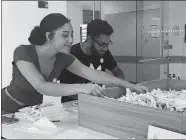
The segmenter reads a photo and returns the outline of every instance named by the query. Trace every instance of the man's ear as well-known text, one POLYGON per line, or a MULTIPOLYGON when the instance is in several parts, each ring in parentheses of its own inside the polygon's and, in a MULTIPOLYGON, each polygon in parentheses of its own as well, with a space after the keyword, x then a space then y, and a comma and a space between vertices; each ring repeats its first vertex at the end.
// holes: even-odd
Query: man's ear
POLYGON ((89 35, 88 35, 86 40, 90 42, 92 42, 92 37, 89 35))

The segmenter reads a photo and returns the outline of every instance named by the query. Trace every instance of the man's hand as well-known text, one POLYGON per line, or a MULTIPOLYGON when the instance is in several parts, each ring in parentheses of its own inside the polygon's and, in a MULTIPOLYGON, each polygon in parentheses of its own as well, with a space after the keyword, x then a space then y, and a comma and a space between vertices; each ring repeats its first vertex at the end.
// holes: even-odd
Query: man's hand
POLYGON ((132 89, 133 90, 134 90, 139 93, 145 93, 149 91, 147 87, 139 85, 140 84, 135 84, 132 89))

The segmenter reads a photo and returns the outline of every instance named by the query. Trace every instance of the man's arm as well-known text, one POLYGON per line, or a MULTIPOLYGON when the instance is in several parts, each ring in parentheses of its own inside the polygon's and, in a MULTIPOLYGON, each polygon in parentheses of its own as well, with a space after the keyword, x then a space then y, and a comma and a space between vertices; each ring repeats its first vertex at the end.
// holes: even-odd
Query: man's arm
POLYGON ((105 59, 105 65, 106 69, 108 69, 111 73, 112 71, 112 74, 116 77, 124 80, 125 78, 123 71, 120 69, 117 63, 109 50, 108 50, 105 55, 104 57, 105 59))
POLYGON ((75 59, 75 61, 66 69, 73 73, 77 75, 85 78, 91 81, 96 83, 101 84, 112 86, 122 86, 120 85, 123 81, 124 84, 122 85, 125 87, 133 88, 135 85, 130 83, 130 82, 120 79, 122 78, 118 78, 114 76, 112 76, 112 75, 102 71, 92 69, 84 65, 77 59, 75 59))
POLYGON ((116 77, 118 78, 125 79, 124 73, 120 68, 118 65, 113 69, 111 70, 112 74, 116 77))
POLYGON ((133 84, 129 82, 116 77, 111 75, 107 73, 102 71, 94 70, 84 65, 77 59, 75 59, 75 61, 66 69, 68 70, 75 74, 79 76, 84 77, 89 80, 99 84, 109 85, 113 86, 117 86, 125 88, 131 88, 129 89, 134 90, 141 93, 145 90, 146 91, 148 91, 149 90, 145 87, 139 85, 133 84))

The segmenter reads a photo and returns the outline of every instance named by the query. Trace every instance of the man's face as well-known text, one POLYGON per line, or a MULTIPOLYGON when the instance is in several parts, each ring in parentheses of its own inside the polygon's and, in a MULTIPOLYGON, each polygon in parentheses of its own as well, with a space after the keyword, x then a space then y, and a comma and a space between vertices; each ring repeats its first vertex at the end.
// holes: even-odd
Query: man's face
POLYGON ((106 35, 101 35, 97 37, 92 39, 92 49, 93 53, 97 53, 98 55, 103 56, 106 52, 108 50, 108 46, 109 48, 112 44, 112 41, 110 40, 110 36, 106 35))

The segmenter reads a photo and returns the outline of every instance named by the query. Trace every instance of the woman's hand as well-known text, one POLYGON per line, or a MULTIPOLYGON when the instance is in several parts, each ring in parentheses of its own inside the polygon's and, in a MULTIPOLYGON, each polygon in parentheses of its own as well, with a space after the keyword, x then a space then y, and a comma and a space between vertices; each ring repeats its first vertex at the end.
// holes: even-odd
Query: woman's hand
POLYGON ((133 85, 132 90, 134 90, 139 93, 143 93, 146 92, 144 93, 148 92, 148 88, 144 86, 142 86, 138 84, 134 84, 134 87, 133 85))
POLYGON ((97 84, 93 84, 87 83, 89 84, 84 84, 83 86, 85 95, 86 94, 92 94, 96 96, 104 97, 104 92, 105 88, 100 86, 97 84))

